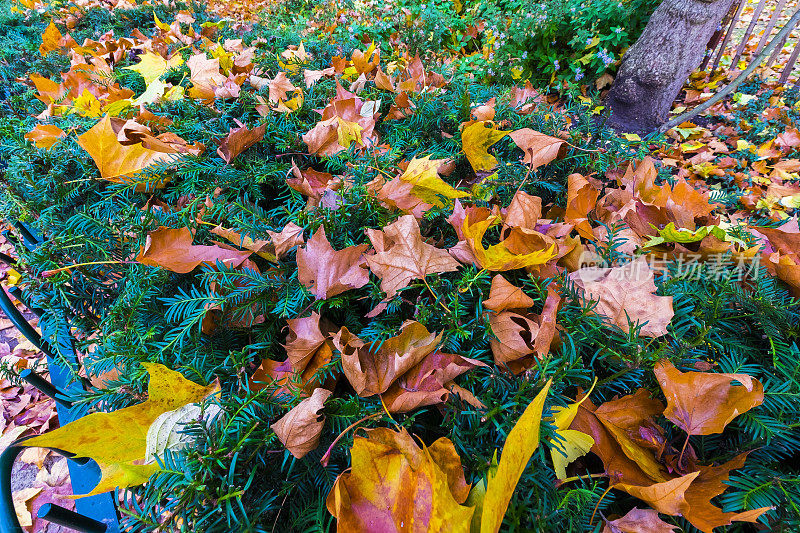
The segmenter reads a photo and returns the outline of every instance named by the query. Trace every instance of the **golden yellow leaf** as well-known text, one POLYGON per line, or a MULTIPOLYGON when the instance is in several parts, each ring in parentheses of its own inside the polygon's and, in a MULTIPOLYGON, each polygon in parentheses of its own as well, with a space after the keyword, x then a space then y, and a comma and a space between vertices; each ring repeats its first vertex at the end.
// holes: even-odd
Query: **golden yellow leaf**
POLYGON ((430 204, 440 207, 444 207, 441 197, 452 199, 470 196, 465 192, 457 190, 438 177, 437 169, 447 160, 440 159, 434 160, 427 156, 423 158, 413 158, 405 171, 399 178, 403 181, 412 184, 411 194, 430 204))
MULTIPOLYGON (((118 183, 132 182, 134 175, 153 163, 176 161, 179 156, 174 152, 168 153, 145 148, 140 144, 122 145, 117 138, 117 133, 113 129, 110 116, 106 116, 77 139, 78 144, 90 154, 98 168, 103 179, 118 183)), ((160 180, 154 183, 149 181, 140 185, 148 185, 152 188, 160 188, 164 186, 166 180, 160 180)))
POLYGON ((90 457, 97 461, 102 473, 101 480, 90 494, 99 494, 120 487, 134 486, 146 482, 152 474, 158 471, 158 464, 143 465, 146 458, 146 438, 150 425, 163 413, 174 410, 184 405, 199 402, 220 389, 217 381, 205 387, 198 385, 186 379, 179 373, 157 363, 142 363, 150 375, 149 396, 145 402, 109 413, 92 413, 52 431, 25 441, 25 445, 52 448, 67 451, 78 457, 90 457))
POLYGON ((135 65, 123 68, 129 70, 139 73, 144 79, 147 86, 158 79, 170 69, 181 66, 184 62, 180 54, 175 54, 168 59, 164 59, 160 54, 151 51, 147 51, 139 57, 139 62, 135 65))
POLYGON ((509 131, 504 131, 493 128, 494 124, 488 121, 480 121, 472 124, 464 128, 462 132, 462 142, 463 150, 475 172, 490 171, 498 164, 497 159, 488 153, 488 148, 504 137, 509 134, 509 131))
POLYGON ((548 380, 544 387, 528 406, 506 438, 501 457, 495 474, 489 478, 482 507, 481 528, 481 533, 495 533, 500 530, 501 524, 511 498, 522 474, 529 460, 539 444, 540 428, 544 403, 552 381, 548 380))
POLYGON ((506 241, 484 248, 482 242, 483 237, 487 230, 500 222, 500 217, 491 217, 487 219, 470 224, 468 218, 464 219, 463 228, 464 236, 481 268, 492 271, 504 271, 544 264, 557 255, 557 248, 553 245, 548 249, 544 249, 525 254, 513 254, 508 247, 506 241))

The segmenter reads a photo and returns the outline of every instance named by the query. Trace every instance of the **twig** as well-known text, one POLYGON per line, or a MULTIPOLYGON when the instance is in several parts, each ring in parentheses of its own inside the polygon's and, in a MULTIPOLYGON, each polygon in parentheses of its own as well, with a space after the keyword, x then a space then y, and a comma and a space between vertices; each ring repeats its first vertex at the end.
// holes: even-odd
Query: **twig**
POLYGON ((682 114, 659 127, 657 131, 661 134, 693 117, 698 115, 722 100, 737 89, 739 85, 749 77, 782 39, 790 33, 800 20, 800 7, 783 28, 758 55, 751 63, 736 79, 714 95, 712 98, 688 112, 682 114))

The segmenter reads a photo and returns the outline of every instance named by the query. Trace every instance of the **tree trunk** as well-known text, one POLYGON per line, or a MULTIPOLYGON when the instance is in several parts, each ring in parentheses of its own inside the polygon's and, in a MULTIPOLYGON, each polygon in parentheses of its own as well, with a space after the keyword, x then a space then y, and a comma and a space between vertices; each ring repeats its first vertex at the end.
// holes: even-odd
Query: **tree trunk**
POLYGON ((615 81, 608 95, 606 103, 611 109, 611 125, 621 130, 640 133, 651 131, 666 121, 671 106, 691 72, 699 66, 705 54, 707 44, 735 0, 664 0, 651 17, 641 36, 625 55, 615 81))

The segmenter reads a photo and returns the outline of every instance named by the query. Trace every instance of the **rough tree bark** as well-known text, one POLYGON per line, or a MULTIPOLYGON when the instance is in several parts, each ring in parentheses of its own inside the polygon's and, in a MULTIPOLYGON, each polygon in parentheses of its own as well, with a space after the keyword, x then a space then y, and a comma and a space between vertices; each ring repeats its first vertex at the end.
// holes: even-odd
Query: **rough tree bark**
POLYGON ((641 36, 625 55, 615 81, 607 97, 607 105, 611 111, 611 125, 621 130, 640 133, 651 131, 666 121, 671 106, 691 72, 699 66, 704 56, 707 44, 735 0, 664 0, 651 17, 641 36))

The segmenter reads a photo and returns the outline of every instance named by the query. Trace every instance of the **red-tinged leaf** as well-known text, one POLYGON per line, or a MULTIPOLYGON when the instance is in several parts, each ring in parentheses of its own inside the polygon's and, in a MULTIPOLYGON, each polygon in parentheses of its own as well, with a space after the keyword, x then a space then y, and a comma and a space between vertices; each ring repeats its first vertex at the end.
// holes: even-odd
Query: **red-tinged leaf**
POLYGON ((728 423, 738 416, 763 403, 764 395, 763 385, 757 379, 745 374, 733 374, 698 372, 680 372, 667 360, 661 360, 653 370, 668 401, 664 415, 690 435, 708 435, 723 432, 728 423))
POLYGON ((333 249, 326 236, 324 228, 320 227, 303 248, 298 249, 297 254, 298 276, 300 283, 307 287, 318 300, 324 300, 351 289, 363 287, 369 280, 367 265, 364 253, 368 247, 366 244, 348 247, 339 251, 333 249))
POLYGON ((217 246, 192 245, 193 236, 191 231, 187 228, 181 228, 177 229, 162 227, 149 233, 145 244, 136 258, 140 263, 165 269, 180 273, 188 273, 202 264, 215 265, 218 260, 229 267, 237 267, 251 255, 250 251, 231 250, 217 246))

